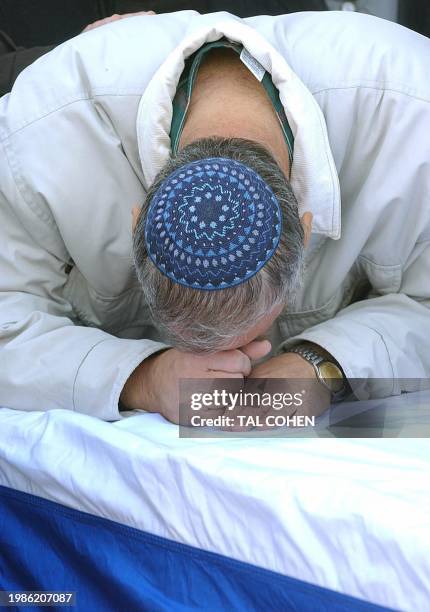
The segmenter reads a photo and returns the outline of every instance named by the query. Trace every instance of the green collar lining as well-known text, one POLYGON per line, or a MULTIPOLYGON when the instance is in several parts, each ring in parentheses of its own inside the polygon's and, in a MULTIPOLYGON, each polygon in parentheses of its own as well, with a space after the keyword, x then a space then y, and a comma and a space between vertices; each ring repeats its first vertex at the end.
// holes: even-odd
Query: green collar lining
MULTIPOLYGON (((213 49, 223 47, 228 47, 234 50, 240 55, 243 49, 243 45, 224 39, 203 45, 200 49, 187 59, 183 70, 173 102, 173 110, 170 134, 172 154, 176 155, 180 138, 189 106, 194 85, 198 70, 205 54, 213 49)), ((272 103, 278 118, 288 147, 290 163, 291 166, 293 158, 294 138, 283 107, 279 97, 279 93, 272 81, 270 73, 266 71, 261 82, 265 89, 272 103)))

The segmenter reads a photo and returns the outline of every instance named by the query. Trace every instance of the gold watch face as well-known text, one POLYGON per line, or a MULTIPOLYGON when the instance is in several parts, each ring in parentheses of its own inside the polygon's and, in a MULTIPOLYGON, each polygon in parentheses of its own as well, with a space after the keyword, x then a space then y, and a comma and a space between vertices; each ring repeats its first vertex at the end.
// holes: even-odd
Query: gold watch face
POLYGON ((334 364, 328 361, 325 361, 318 365, 320 376, 331 390, 335 393, 339 391, 343 388, 344 384, 344 378, 342 373, 340 369, 334 364))

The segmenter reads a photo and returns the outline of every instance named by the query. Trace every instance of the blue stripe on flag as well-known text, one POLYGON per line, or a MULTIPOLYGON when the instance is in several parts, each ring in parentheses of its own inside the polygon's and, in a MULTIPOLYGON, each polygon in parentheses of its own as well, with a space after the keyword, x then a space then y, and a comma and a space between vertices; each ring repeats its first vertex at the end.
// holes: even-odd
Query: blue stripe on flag
POLYGON ((0 590, 39 590, 76 591, 76 606, 73 610, 86 612, 137 611, 163 612, 192 610, 221 611, 262 611, 267 610, 327 612, 358 612, 384 610, 379 607, 348 596, 217 554, 205 551, 141 531, 110 520, 90 515, 32 495, 0 486, 0 590))

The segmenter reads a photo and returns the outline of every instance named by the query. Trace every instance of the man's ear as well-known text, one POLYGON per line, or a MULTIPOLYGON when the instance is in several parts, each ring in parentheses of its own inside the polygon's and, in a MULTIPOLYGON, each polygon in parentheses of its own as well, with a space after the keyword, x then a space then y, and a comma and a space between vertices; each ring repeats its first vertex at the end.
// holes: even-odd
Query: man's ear
POLYGON ((306 212, 302 215, 301 219, 301 223, 303 227, 304 233, 304 244, 305 248, 306 248, 309 242, 311 236, 313 216, 311 212, 306 212))
POLYGON ((141 209, 138 207, 133 207, 132 212, 132 233, 134 233, 138 220, 140 213, 141 209))

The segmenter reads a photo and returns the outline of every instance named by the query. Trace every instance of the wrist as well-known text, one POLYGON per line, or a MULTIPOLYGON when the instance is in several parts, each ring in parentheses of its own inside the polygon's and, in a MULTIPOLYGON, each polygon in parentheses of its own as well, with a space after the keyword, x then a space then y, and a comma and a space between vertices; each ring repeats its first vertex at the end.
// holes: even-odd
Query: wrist
POLYGON ((338 401, 342 400, 349 390, 349 384, 341 366, 335 358, 325 349, 319 345, 308 341, 304 341, 289 349, 289 351, 298 355, 312 366, 316 376, 321 384, 329 390, 331 394, 332 401, 338 401))
POLYGON ((138 365, 130 375, 125 384, 119 398, 120 410, 133 410, 138 409, 150 411, 150 406, 154 404, 151 399, 153 394, 152 389, 153 369, 154 363, 159 353, 151 355, 138 365))

